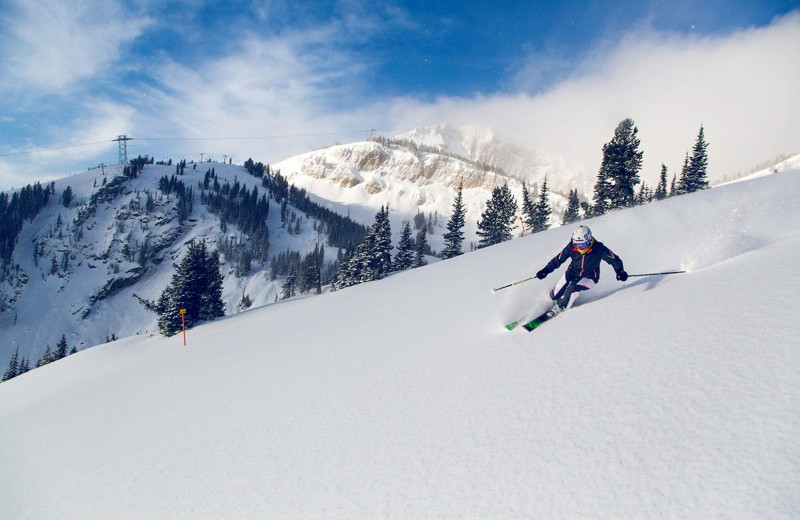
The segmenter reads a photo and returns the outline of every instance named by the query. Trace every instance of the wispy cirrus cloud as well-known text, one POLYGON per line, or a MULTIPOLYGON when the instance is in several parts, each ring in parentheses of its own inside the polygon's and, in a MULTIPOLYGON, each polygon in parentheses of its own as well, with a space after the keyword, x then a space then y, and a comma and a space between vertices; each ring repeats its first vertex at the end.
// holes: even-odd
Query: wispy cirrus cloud
POLYGON ((122 2, 111 0, 88 0, 80 2, 65 2, 57 0, 20 0, 8 2, 0 35, 2 63, 2 86, 4 91, 15 91, 19 93, 40 94, 66 93, 78 83, 108 75, 109 69, 120 58, 122 46, 138 37, 150 22, 147 18, 131 17, 125 10, 122 2))

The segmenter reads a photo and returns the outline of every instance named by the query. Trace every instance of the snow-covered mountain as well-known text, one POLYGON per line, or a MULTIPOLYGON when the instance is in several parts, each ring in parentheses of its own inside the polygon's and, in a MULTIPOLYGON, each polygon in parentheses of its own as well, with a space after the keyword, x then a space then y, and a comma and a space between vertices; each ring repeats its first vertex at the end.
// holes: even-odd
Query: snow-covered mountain
POLYGON ((797 518, 800 514, 800 359, 795 324, 800 308, 794 290, 800 283, 794 260, 800 244, 800 171, 794 170, 616 212, 587 222, 597 237, 621 256, 630 274, 684 268, 687 274, 617 280, 604 264, 600 283, 580 298, 578 305, 531 333, 504 330, 504 322, 543 311, 556 274, 491 294, 491 288, 529 277, 567 243, 571 229, 558 228, 334 293, 257 308, 191 329, 186 348, 180 338, 135 336, 78 353, 0 384, 0 516, 11 518, 215 518, 797 518))
MULTIPOLYGON (((31 221, 24 224, 14 252, 0 283, 0 356, 6 364, 16 348, 35 365, 48 345, 53 346, 64 334, 70 346, 82 349, 102 343, 108 338, 157 333, 155 315, 145 309, 132 295, 155 301, 173 277, 175 265, 186 251, 185 244, 192 239, 206 241, 210 250, 223 250, 224 299, 227 315, 241 311, 239 305, 246 294, 254 306, 275 301, 283 280, 271 280, 268 272, 269 262, 254 265, 249 275, 237 276, 237 260, 230 252, 248 244, 248 236, 232 224, 225 225, 200 202, 199 185, 212 170, 219 185, 238 185, 242 190, 266 192, 259 179, 249 174, 244 167, 216 163, 188 164, 183 175, 174 177, 192 191, 192 211, 181 220, 179 197, 158 187, 161 179, 175 176, 177 165, 147 165, 136 178, 124 178, 121 166, 97 168, 56 181, 47 207, 31 221), (68 208, 61 203, 61 194, 69 187, 73 195, 68 208)), ((270 249, 275 255, 288 250, 306 253, 314 249, 320 237, 314 220, 289 207, 299 217, 290 226, 282 225, 280 205, 270 199, 271 210, 268 219, 270 249)), ((329 247, 326 252, 329 259, 336 259, 337 248, 329 247)))
MULTIPOLYGON (((119 166, 95 168, 55 182, 49 206, 31 221, 25 223, 0 285, 0 365, 5 365, 16 348, 33 363, 64 334, 70 345, 81 349, 103 342, 107 338, 155 332, 155 316, 144 309, 132 295, 154 301, 166 286, 189 240, 205 240, 211 249, 248 242, 236 225, 226 226, 200 202, 197 185, 212 168, 219 183, 237 183, 251 191, 261 183, 241 166, 216 163, 190 164, 179 179, 194 190, 191 213, 182 221, 177 195, 165 193, 158 185, 161 178, 175 174, 176 165, 147 165, 136 179, 125 179, 119 166), (74 195, 68 208, 58 202, 67 186, 74 195)), ((466 248, 477 241, 477 224, 494 187, 507 183, 520 201, 524 178, 536 197, 544 169, 540 178, 520 166, 542 164, 519 148, 502 143, 486 130, 442 126, 419 129, 405 136, 339 145, 305 154, 271 165, 297 187, 305 190, 315 203, 369 226, 381 205, 390 207, 390 220, 396 243, 404 222, 424 217, 429 229, 428 241, 434 250, 441 251, 446 226, 459 183, 464 185, 466 248)), ((236 259, 223 255, 226 314, 236 313, 245 294, 256 306, 275 301, 283 280, 271 280, 265 264, 256 265, 248 276, 236 276, 236 259)), ((319 238, 316 223, 295 210, 303 224, 291 230, 281 225, 278 206, 273 200, 269 226, 272 256, 290 249, 304 254, 314 249, 319 238)), ((566 204, 563 196, 552 191, 550 199, 556 224, 566 204)), ((338 248, 328 247, 327 259, 335 260, 338 248)), ((559 180, 549 169, 551 191, 559 180)))
POLYGON ((441 125, 421 128, 390 139, 383 138, 332 146, 297 156, 271 165, 295 185, 336 204, 337 210, 347 212, 362 221, 369 220, 381 206, 388 205, 392 211, 390 217, 394 231, 399 232, 403 220, 411 220, 418 212, 436 218, 435 233, 428 238, 435 250, 440 250, 446 221, 451 211, 457 188, 463 182, 468 241, 474 241, 478 222, 493 188, 507 184, 520 202, 523 182, 527 184, 532 197, 536 198, 546 175, 550 194, 549 200, 554 212, 552 223, 557 226, 566 207, 566 197, 572 188, 586 194, 587 180, 556 159, 536 154, 525 148, 497 139, 490 130, 473 127, 453 127, 441 125))
MULTIPOLYGON (((16 348, 33 363, 64 334, 70 346, 82 349, 111 338, 155 332, 155 318, 132 295, 154 301, 168 284, 188 240, 205 240, 211 249, 235 249, 247 244, 247 237, 234 225, 226 226, 200 202, 198 190, 194 189, 191 213, 181 221, 177 197, 158 188, 159 179, 175 174, 176 165, 148 165, 136 179, 124 180, 119 166, 96 168, 55 182, 54 194, 46 210, 24 225, 13 257, 0 281, 0 366, 5 366, 16 348), (69 208, 59 204, 58 198, 68 186, 74 193, 69 208)), ((441 125, 421 128, 391 139, 381 138, 329 147, 304 154, 271 165, 317 204, 368 226, 381 206, 387 206, 396 244, 404 222, 424 217, 430 229, 427 239, 434 250, 441 251, 446 226, 459 183, 464 184, 466 250, 477 241, 477 224, 494 187, 507 184, 520 202, 523 181, 529 186, 533 198, 547 175, 554 225, 558 225, 566 205, 565 194, 574 187, 586 193, 591 182, 559 160, 532 152, 525 146, 504 142, 487 129, 441 125)), ((237 272, 237 258, 223 254, 226 314, 240 313, 244 296, 257 306, 276 301, 283 280, 270 277, 267 262, 256 265, 247 276, 237 272)), ((271 201, 270 226, 271 256, 290 250, 304 254, 313 250, 320 238, 317 223, 292 209, 301 222, 290 230, 281 223, 279 205, 271 201)), ((204 174, 213 168, 219 183, 236 183, 251 191, 261 183, 241 166, 216 163, 190 164, 181 180, 191 189, 204 180, 204 174)), ((326 259, 335 260, 338 248, 327 247, 326 259)), ((769 173, 793 165, 792 160, 772 168, 769 173)))

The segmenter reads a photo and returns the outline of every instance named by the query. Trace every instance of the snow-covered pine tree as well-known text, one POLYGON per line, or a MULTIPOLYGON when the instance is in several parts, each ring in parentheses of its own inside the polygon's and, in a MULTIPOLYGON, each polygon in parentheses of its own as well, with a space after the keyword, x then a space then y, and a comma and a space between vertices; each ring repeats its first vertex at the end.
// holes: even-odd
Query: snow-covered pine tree
POLYGON ((427 232, 425 226, 416 234, 415 255, 414 268, 421 267, 427 265, 427 261, 425 257, 426 250, 430 247, 427 241, 427 232))
POLYGON ((9 362, 8 366, 2 377, 2 381, 6 381, 15 377, 20 374, 19 368, 20 364, 19 359, 19 347, 18 345, 9 362))
POLYGON ((412 237, 412 233, 410 223, 406 221, 401 232, 400 240, 397 247, 397 251, 394 258, 393 267, 393 271, 401 271, 409 269, 414 266, 415 258, 415 245, 412 237))
POLYGON ((545 230, 549 228, 549 219, 551 212, 548 200, 549 195, 549 191, 547 183, 547 177, 545 176, 540 192, 538 201, 534 207, 533 219, 531 227, 531 233, 537 233, 545 230))
MULTIPOLYGON (((466 210, 463 203, 463 181, 459 185, 456 197, 453 204, 453 212, 449 221, 446 227, 447 231, 444 235, 444 245, 441 256, 444 260, 450 258, 463 254, 462 248, 464 239, 464 231, 466 210)), ((410 241, 410 225, 409 227, 409 243, 410 241)))
POLYGON ((375 247, 376 240, 375 233, 375 227, 373 226, 356 249, 350 264, 350 275, 355 284, 371 281, 379 278, 379 263, 375 247))
POLYGON ((478 246, 479 249, 503 242, 512 238, 511 230, 518 208, 516 200, 509 189, 506 183, 502 188, 498 187, 493 188, 492 197, 487 203, 486 210, 482 213, 480 221, 478 223, 478 235, 480 239, 478 246))
POLYGON ((47 345, 44 353, 37 363, 37 368, 47 365, 53 361, 53 357, 50 345, 47 345))
POLYGON ((170 284, 162 293, 157 303, 153 307, 158 315, 159 332, 169 337, 182 329, 181 308, 186 311, 183 318, 188 329, 195 321, 213 319, 224 315, 224 304, 222 300, 222 278, 220 270, 218 251, 208 255, 204 242, 189 241, 186 255, 178 266, 170 284))
POLYGON ((285 300, 294 297, 296 294, 297 277, 295 272, 293 268, 289 273, 282 287, 282 291, 281 300, 285 300))
POLYGON ((157 322, 160 332, 165 336, 171 336, 181 331, 182 325, 180 307, 173 295, 174 291, 173 285, 169 285, 161 294, 155 306, 157 314, 157 322))
POLYGON ((577 189, 573 189, 575 190, 570 190, 568 201, 567 208, 562 221, 562 224, 566 225, 578 221, 580 218, 580 202, 577 189))
POLYGON ((389 212, 388 207, 384 208, 383 205, 375 217, 374 230, 374 253, 376 257, 376 261, 377 277, 379 278, 391 271, 392 263, 392 259, 391 252, 393 248, 391 241, 391 228, 388 216, 389 212))
POLYGON ((198 318, 201 320, 212 320, 216 318, 224 316, 224 303, 222 298, 223 286, 223 282, 218 251, 213 251, 207 256, 204 269, 204 289, 201 295, 201 301, 202 305, 199 311, 198 318))

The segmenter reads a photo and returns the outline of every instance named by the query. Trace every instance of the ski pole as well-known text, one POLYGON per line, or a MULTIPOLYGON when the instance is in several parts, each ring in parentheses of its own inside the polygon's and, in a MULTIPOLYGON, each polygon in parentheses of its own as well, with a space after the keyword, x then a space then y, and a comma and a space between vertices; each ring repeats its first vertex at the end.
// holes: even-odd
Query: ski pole
POLYGON ((532 280, 536 278, 535 276, 531 276, 533 277, 526 278, 526 279, 511 283, 497 288, 493 288, 492 291, 493 293, 500 290, 532 280))
POLYGON ((662 275, 675 274, 684 273, 687 271, 682 270, 680 271, 675 271, 659 272, 655 273, 633 274, 629 274, 628 276, 629 278, 634 277, 640 277, 655 276, 662 275))

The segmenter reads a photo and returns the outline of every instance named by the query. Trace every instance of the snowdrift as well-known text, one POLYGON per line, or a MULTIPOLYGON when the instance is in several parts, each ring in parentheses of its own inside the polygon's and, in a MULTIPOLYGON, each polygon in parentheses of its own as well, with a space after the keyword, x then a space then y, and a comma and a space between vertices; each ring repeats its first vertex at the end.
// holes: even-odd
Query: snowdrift
POLYGON ((616 281, 606 265, 600 283, 571 309, 532 333, 504 330, 504 322, 543 311, 556 274, 492 294, 491 288, 531 276, 567 242, 571 229, 559 228, 335 293, 266 306, 189 330, 187 348, 180 337, 133 337, 90 349, 0 384, 0 509, 5 518, 637 518, 798 518, 800 509, 800 350, 794 325, 800 310, 796 295, 800 282, 796 261, 800 240, 800 176, 796 170, 665 201, 587 221, 597 237, 622 257, 629 274, 682 267, 688 274, 616 281))

